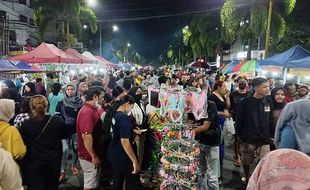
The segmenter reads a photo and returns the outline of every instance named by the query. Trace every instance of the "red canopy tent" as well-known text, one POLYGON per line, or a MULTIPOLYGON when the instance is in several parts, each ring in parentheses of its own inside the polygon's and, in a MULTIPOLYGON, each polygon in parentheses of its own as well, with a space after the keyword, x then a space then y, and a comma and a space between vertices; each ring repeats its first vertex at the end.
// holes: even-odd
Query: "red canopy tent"
POLYGON ((77 58, 73 56, 69 55, 58 48, 52 44, 43 43, 38 46, 38 47, 27 53, 23 55, 12 57, 11 60, 21 61, 25 61, 27 63, 37 63, 41 64, 56 63, 80 63, 81 61, 77 58))
POLYGON ((79 59, 80 61, 80 63, 92 63, 93 61, 88 58, 85 56, 84 56, 77 51, 78 50, 72 49, 68 49, 64 52, 72 56, 74 56, 74 57, 79 59))
POLYGON ((96 57, 100 62, 109 67, 115 68, 119 67, 117 66, 119 65, 115 64, 112 63, 100 56, 96 56, 96 57))

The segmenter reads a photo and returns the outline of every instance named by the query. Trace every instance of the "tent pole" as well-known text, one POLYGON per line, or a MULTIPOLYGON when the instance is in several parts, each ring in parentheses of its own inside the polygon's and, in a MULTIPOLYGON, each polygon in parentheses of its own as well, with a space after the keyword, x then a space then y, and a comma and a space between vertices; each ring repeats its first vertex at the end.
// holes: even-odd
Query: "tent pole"
POLYGON ((285 68, 284 73, 283 84, 287 83, 286 82, 287 76, 288 68, 285 68))

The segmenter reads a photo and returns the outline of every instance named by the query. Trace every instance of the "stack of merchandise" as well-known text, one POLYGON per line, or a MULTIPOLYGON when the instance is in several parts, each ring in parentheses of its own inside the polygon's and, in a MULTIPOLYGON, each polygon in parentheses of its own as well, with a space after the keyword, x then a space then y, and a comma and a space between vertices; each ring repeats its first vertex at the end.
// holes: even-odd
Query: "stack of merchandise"
POLYGON ((161 145, 161 149, 162 155, 161 161, 162 165, 159 173, 162 178, 162 182, 160 186, 160 190, 197 190, 197 171, 198 167, 200 150, 197 143, 194 139, 194 136, 189 126, 185 125, 166 124, 163 130, 163 141, 161 145))
MULTIPOLYGON (((200 150, 197 141, 194 140, 196 136, 192 132, 192 126, 183 124, 184 117, 184 113, 186 113, 186 102, 190 102, 193 94, 192 92, 177 91, 165 90, 161 89, 159 94, 160 110, 160 116, 165 119, 168 115, 169 120, 164 123, 163 128, 160 129, 162 135, 161 152, 162 156, 160 160, 162 164, 159 173, 162 178, 162 181, 160 186, 160 190, 194 190, 198 189, 197 184, 197 174, 200 150)), ((199 114, 201 114, 201 110, 199 110, 199 114)))

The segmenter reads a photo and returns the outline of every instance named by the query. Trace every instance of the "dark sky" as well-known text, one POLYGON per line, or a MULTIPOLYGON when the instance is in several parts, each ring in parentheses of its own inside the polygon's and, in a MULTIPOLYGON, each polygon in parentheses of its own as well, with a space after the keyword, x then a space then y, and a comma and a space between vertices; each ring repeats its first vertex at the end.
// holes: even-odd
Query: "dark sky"
POLYGON ((223 4, 224 0, 97 0, 101 3, 94 8, 98 18, 103 20, 108 25, 116 24, 120 27, 120 32, 125 33, 128 37, 131 43, 138 51, 142 55, 149 60, 154 60, 161 54, 173 37, 174 32, 178 29, 180 29, 185 26, 192 17, 198 13, 202 13, 206 11, 210 11, 219 8, 223 4))

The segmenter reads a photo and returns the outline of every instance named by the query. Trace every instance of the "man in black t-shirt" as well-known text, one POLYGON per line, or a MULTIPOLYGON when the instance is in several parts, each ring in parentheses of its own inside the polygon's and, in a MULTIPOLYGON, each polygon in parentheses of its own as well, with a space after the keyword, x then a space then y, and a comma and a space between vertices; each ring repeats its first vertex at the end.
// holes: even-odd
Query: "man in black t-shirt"
POLYGON ((261 77, 257 77, 252 80, 255 92, 253 96, 250 96, 243 99, 239 105, 236 120, 236 134, 242 142, 241 147, 242 163, 245 175, 246 175, 246 182, 248 182, 250 175, 250 165, 254 163, 255 153, 256 152, 260 159, 267 154, 270 150, 269 142, 271 142, 270 135, 270 122, 272 105, 270 99, 266 96, 268 96, 270 91, 269 86, 267 79, 261 77))
MULTIPOLYGON (((242 99, 246 98, 246 97, 250 96, 250 91, 249 93, 246 89, 247 84, 247 79, 244 77, 238 77, 237 80, 237 90, 231 93, 230 96, 231 107, 230 111, 232 115, 233 120, 236 121, 236 116, 238 111, 238 107, 242 99)), ((235 155, 234 160, 234 165, 238 167, 240 167, 241 163, 240 152, 240 141, 238 137, 236 136, 235 135, 234 148, 235 155)))
POLYGON ((209 189, 219 190, 218 176, 217 172, 218 168, 217 164, 219 159, 219 148, 221 137, 221 132, 217 112, 216 104, 211 101, 207 101, 207 118, 202 119, 197 122, 192 113, 188 115, 188 119, 199 125, 199 127, 193 129, 196 135, 196 140, 200 142, 200 148, 201 148, 199 165, 198 172, 198 185, 200 190, 209 189))

